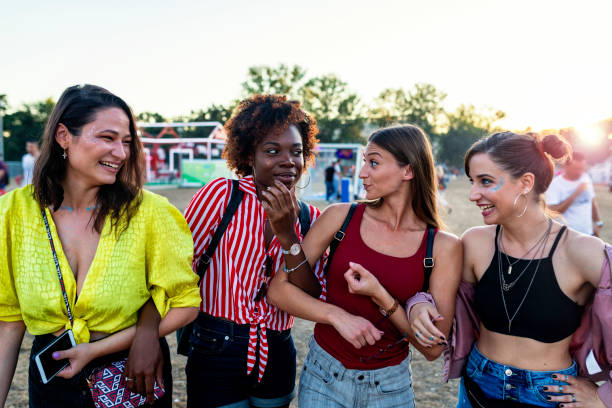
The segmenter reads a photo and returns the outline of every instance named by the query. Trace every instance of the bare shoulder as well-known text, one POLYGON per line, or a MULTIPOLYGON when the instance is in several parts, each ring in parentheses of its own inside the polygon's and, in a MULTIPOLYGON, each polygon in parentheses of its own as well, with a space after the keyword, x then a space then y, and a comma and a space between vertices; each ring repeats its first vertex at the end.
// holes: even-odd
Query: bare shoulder
POLYGON ((446 231, 438 231, 435 238, 434 243, 434 253, 440 253, 438 252, 444 253, 450 251, 454 252, 455 251, 460 250, 462 246, 461 241, 456 235, 446 231))
POLYGON ((336 203, 329 206, 321 213, 320 219, 324 219, 326 223, 329 223, 339 228, 342 224, 347 215, 352 204, 350 203, 336 203))
POLYGON ((463 233, 461 237, 461 240, 465 248, 470 247, 478 248, 479 246, 489 244, 495 237, 496 225, 489 225, 485 226, 479 226, 470 228, 463 233))
POLYGON ((604 255, 605 243, 600 238, 580 233, 574 230, 568 229, 561 242, 562 249, 570 264, 578 270, 582 272, 585 279, 592 282, 598 282, 604 259, 604 255))

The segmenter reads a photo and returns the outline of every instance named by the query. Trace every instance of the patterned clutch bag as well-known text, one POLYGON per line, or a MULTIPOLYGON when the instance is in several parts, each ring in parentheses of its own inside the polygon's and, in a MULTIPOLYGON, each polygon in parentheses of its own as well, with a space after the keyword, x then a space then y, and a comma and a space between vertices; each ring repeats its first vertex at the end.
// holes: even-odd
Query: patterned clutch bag
MULTIPOLYGON (((127 359, 123 359, 105 365, 94 370, 87 380, 92 396, 96 408, 107 408, 118 407, 127 408, 143 406, 146 402, 146 397, 140 394, 130 392, 126 387, 126 383, 123 374, 127 359)), ((166 392, 155 383, 154 388, 154 395, 155 399, 160 399, 166 392)))

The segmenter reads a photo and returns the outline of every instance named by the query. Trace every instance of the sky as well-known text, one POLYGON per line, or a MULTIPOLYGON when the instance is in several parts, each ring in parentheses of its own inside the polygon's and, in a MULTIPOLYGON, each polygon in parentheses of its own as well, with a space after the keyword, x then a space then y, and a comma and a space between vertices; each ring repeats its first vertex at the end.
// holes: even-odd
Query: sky
POLYGON ((511 130, 581 127, 612 116, 612 29, 609 23, 612 12, 612 1, 464 0, 374 1, 316 0, 299 2, 226 0, 208 1, 108 0, 101 2, 63 0, 52 1, 0 0, 0 93, 7 94, 10 107, 51 97, 56 101, 65 87, 79 83, 92 83, 103 86, 125 99, 135 111, 155 111, 167 116, 185 115, 214 103, 224 104, 241 96, 241 84, 246 78, 248 66, 261 65, 296 64, 306 68, 308 77, 333 73, 348 83, 350 89, 360 95, 366 107, 384 88, 409 88, 424 81, 447 93, 445 108, 453 110, 462 103, 504 111, 508 115, 501 124, 511 130))

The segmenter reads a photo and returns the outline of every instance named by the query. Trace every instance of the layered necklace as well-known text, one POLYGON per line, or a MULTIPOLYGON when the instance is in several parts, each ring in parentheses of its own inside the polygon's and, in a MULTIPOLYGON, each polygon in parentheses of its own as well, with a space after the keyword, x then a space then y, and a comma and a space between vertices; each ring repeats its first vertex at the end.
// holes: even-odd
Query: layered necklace
POLYGON ((533 249, 537 247, 532 257, 514 281, 507 283, 504 276, 502 264, 502 259, 501 252, 503 251, 506 258, 509 264, 508 274, 511 273, 512 266, 522 259, 518 258, 514 263, 510 263, 509 259, 502 246, 503 226, 500 228, 500 232, 498 236, 498 245, 499 249, 497 255, 499 278, 501 295, 505 313, 508 320, 508 332, 510 332, 512 323, 520 310, 529 292, 539 268, 552 226, 552 220, 549 219, 548 227, 545 232, 535 245, 526 252, 524 256, 530 253, 533 249), (537 261, 529 284, 518 306, 512 315, 509 314, 506 299, 506 292, 509 292, 517 283, 525 273, 536 257, 540 252, 540 256, 537 261))

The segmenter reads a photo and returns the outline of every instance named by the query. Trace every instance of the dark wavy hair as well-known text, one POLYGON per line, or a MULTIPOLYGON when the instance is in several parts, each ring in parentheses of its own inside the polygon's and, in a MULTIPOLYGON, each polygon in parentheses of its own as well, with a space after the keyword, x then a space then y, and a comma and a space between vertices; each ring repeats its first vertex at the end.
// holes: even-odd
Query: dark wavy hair
POLYGON ((227 161, 228 167, 236 172, 239 176, 243 177, 254 173, 249 163, 255 152, 256 147, 269 133, 278 134, 283 132, 291 125, 296 126, 302 138, 304 164, 304 170, 310 165, 314 165, 314 149, 319 141, 315 138, 318 133, 315 119, 301 108, 300 102, 287 99, 285 95, 256 95, 240 102, 231 118, 225 123, 225 129, 227 136, 227 142, 222 155, 227 161))
POLYGON ((536 198, 547 190, 554 176, 554 162, 567 160, 571 156, 572 148, 564 138, 553 134, 542 137, 536 134, 518 134, 511 132, 501 132, 493 134, 474 143, 467 151, 464 160, 464 168, 467 176, 470 177, 469 163, 473 156, 480 153, 486 153, 500 168, 509 173, 512 177, 517 178, 528 172, 533 173, 535 177, 534 190, 536 194, 536 198))
MULTIPOLYGON (((431 144, 424 131, 416 125, 402 125, 380 129, 371 134, 368 141, 377 145, 392 154, 400 166, 410 165, 414 177, 410 182, 410 199, 412 208, 415 214, 419 219, 436 228, 441 229, 446 228, 440 217, 437 206, 437 181, 431 144)), ((380 205, 381 199, 374 205, 380 205)))
POLYGON ((123 110, 129 120, 129 129, 131 137, 129 157, 118 173, 114 184, 101 186, 97 194, 97 206, 93 214, 93 227, 100 233, 107 215, 111 215, 113 228, 118 231, 119 221, 125 216, 124 230, 136 212, 142 200, 142 189, 144 181, 144 162, 143 147, 137 134, 134 116, 130 108, 122 99, 102 87, 87 84, 71 86, 64 91, 52 111, 43 134, 41 153, 35 164, 33 180, 34 196, 42 207, 52 206, 55 211, 60 207, 64 197, 64 190, 61 183, 66 178, 67 161, 62 158, 63 150, 54 138, 59 124, 63 124, 73 136, 79 136, 83 126, 95 120, 97 113, 103 109, 116 108, 123 110))

